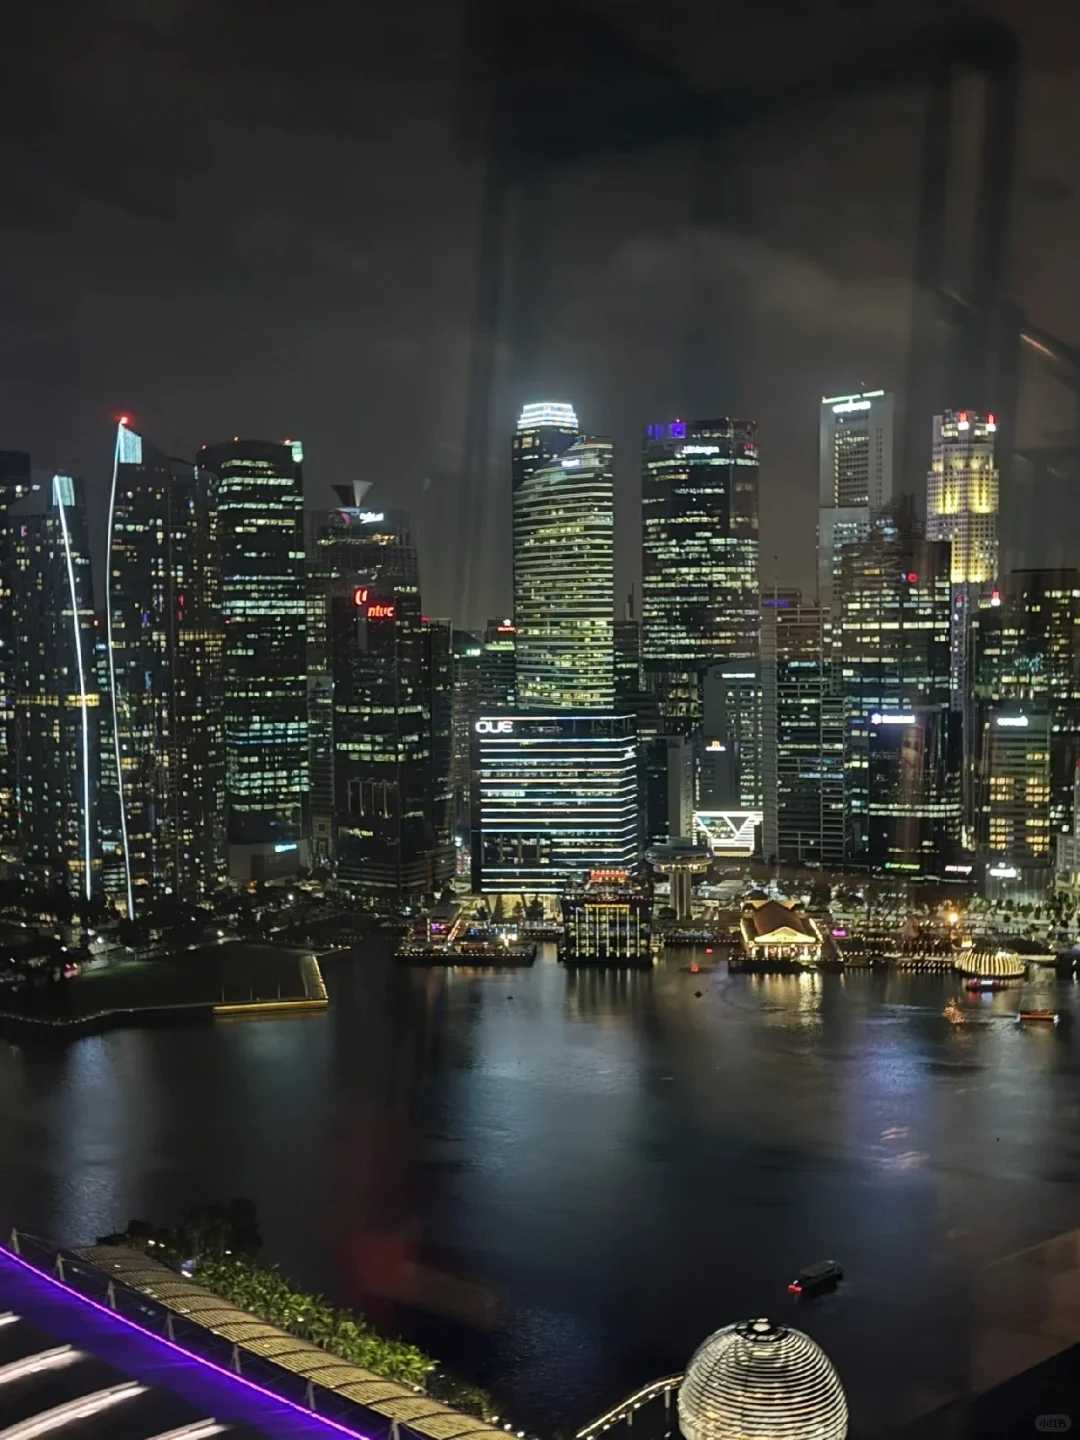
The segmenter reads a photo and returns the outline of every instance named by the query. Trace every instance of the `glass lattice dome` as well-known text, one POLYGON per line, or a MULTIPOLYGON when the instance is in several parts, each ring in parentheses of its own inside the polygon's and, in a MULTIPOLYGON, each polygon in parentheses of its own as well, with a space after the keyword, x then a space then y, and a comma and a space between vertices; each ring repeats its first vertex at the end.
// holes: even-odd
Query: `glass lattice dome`
POLYGON ((829 1359, 815 1342, 803 1332, 759 1319, 731 1325, 712 1333, 694 1353, 678 1392, 679 1427, 686 1440, 844 1440, 848 1432, 848 1411, 843 1387, 829 1359))

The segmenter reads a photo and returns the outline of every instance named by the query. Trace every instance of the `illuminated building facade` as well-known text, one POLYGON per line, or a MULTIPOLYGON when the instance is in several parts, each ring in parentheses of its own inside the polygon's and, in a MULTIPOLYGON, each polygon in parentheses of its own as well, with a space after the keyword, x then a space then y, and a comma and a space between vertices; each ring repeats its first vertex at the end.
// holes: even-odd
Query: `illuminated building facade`
MULTIPOLYGON (((995 463, 996 420, 993 414, 959 410, 934 416, 931 463, 927 479, 926 506, 926 538, 951 543, 951 579, 953 587, 952 642, 952 698, 954 706, 963 711, 969 694, 968 679, 969 631, 980 596, 989 594, 997 582, 999 565, 998 515, 999 509, 999 472, 995 463)), ((969 730, 973 713, 968 706, 969 730)))
POLYGON ((1007 896, 1020 900, 1041 895, 1051 883, 1053 857, 1050 823, 1050 715, 1045 706, 1010 703, 986 706, 982 712, 981 747, 979 772, 978 857, 984 869, 986 893, 994 897, 1007 896))
POLYGON ((1080 754, 1080 569, 1013 570, 1003 581, 1002 589, 976 611, 973 620, 975 632, 972 691, 981 699, 1023 701, 1047 707, 1050 717, 1051 829, 1060 834, 1071 834, 1074 823, 1074 778, 1080 754))
POLYGON ((910 878, 943 877, 949 864, 957 861, 961 838, 961 793, 960 782, 962 751, 961 714, 944 705, 905 712, 873 713, 869 719, 867 742, 868 766, 867 857, 870 868, 877 873, 896 874, 910 878))
POLYGON ((704 685, 704 733, 707 743, 722 744, 726 762, 717 773, 726 777, 727 793, 714 794, 710 803, 715 807, 761 810, 763 797, 762 747, 762 687, 759 661, 743 661, 707 670, 704 685))
POLYGON ((610 440, 585 437, 576 440, 559 458, 526 474, 513 495, 514 595, 518 707, 530 711, 610 711, 613 705, 614 507, 613 449, 610 440))
POLYGON ((294 872, 300 860, 302 806, 309 782, 308 754, 303 511, 303 452, 301 443, 236 439, 200 450, 197 465, 217 475, 224 652, 223 672, 227 826, 230 874, 241 881, 294 872))
POLYGON ((512 486, 515 494, 534 472, 549 465, 573 445, 580 435, 578 419, 572 405, 564 402, 537 402, 524 405, 511 444, 512 486))
POLYGON ((15 637, 13 627, 13 535, 6 523, 6 516, 15 504, 29 494, 32 488, 30 455, 20 451, 0 451, 0 840, 16 839, 17 820, 14 804, 14 765, 13 750, 15 637))
POLYGON ((833 633, 833 662, 845 709, 845 823, 847 858, 858 863, 868 857, 869 756, 868 751, 870 717, 876 713, 897 713, 950 704, 951 560, 947 541, 928 542, 920 534, 906 510, 874 520, 869 537, 841 550, 833 633))
POLYGON ((558 958, 568 964, 610 964, 624 966, 650 966, 652 962, 651 945, 651 896, 624 870, 593 870, 584 885, 565 892, 561 900, 563 936, 558 958))
POLYGON ((818 604, 832 606, 840 556, 843 546, 868 537, 872 516, 893 502, 894 426, 894 395, 880 390, 822 397, 819 435, 818 604))
POLYGON ((103 828, 110 855, 106 880, 132 918, 144 903, 170 895, 198 901, 225 882, 225 770, 222 692, 222 626, 215 476, 206 468, 168 459, 123 422, 118 429, 109 516, 106 624, 109 666, 109 731, 103 753, 103 828))
POLYGON ((829 612, 819 606, 803 605, 790 597, 770 596, 763 603, 762 659, 763 733, 763 817, 762 852, 765 859, 796 863, 843 864, 844 855, 844 702, 835 685, 829 612))
POLYGON ((542 716, 504 713, 480 717, 474 724, 472 820, 472 886, 477 893, 560 894, 570 885, 582 883, 591 869, 635 870, 640 860, 637 751, 633 717, 589 714, 542 716))
POLYGON ((642 658, 645 674, 659 701, 663 729, 671 733, 690 733, 703 723, 703 678, 708 668, 741 660, 756 661, 759 653, 758 446, 756 421, 721 419, 650 424, 645 431, 642 456, 642 658))
POLYGON ((94 673, 95 619, 83 484, 73 476, 54 475, 50 485, 13 503, 6 517, 6 543, 11 566, 10 632, 13 638, 11 753, 18 844, 29 883, 65 888, 74 898, 89 899, 99 887, 100 869, 96 810, 98 785, 99 699, 94 673))
POLYGON ((324 513, 316 526, 315 544, 319 571, 325 577, 333 723, 334 848, 339 883, 360 896, 397 903, 414 902, 438 891, 453 872, 449 776, 451 752, 451 629, 448 623, 422 617, 417 554, 405 512, 375 505, 364 508, 361 495, 349 486, 338 490, 343 505, 324 513))
POLYGON ((453 634, 453 686, 451 778, 455 840, 461 874, 467 867, 471 828, 470 812, 471 794, 470 774, 473 728, 479 716, 504 710, 513 711, 516 706, 516 629, 508 617, 501 620, 489 620, 482 636, 457 630, 453 634))

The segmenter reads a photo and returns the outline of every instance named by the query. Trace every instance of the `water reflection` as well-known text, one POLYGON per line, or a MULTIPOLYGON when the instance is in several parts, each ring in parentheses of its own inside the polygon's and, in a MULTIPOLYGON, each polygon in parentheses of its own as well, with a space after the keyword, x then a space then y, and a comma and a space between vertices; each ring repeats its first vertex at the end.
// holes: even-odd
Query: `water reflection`
POLYGON ((978 1326, 968 1297, 985 1263, 1071 1226, 1080 1203, 1080 1094, 1076 1045, 1077 987, 1040 974, 1022 1002, 1057 1006, 1074 1023, 1032 1031, 1014 1023, 1020 995, 966 996, 950 978, 888 975, 732 976, 709 956, 681 954, 650 972, 566 972, 547 946, 534 968, 501 973, 395 968, 381 941, 328 969, 331 1011, 302 1021, 116 1032, 61 1048, 5 1047, 0 1053, 0 1159, 5 1179, 5 1218, 66 1238, 89 1238, 137 1214, 172 1216, 185 1204, 245 1193, 257 1200, 270 1252, 302 1282, 365 1308, 495 1388, 521 1423, 569 1428, 639 1380, 680 1367, 704 1333, 733 1318, 767 1310, 794 1318, 826 1346, 844 1376, 857 1414, 869 1430, 963 1384, 978 1326), (833 1254, 849 1276, 838 1295, 800 1310, 785 1292, 794 1269, 833 1254), (951 1025, 942 1010, 953 995, 965 1023, 951 1025))

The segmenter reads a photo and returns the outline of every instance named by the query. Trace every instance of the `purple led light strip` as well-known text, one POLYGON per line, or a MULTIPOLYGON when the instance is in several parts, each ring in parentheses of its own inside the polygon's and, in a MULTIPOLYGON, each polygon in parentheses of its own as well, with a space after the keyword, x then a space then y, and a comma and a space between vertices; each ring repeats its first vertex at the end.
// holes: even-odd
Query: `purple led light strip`
POLYGON ((172 1341, 149 1330, 34 1266, 5 1246, 0 1245, 0 1255, 81 1302, 97 1310, 189 1360, 197 1363, 236 1384, 242 1385, 264 1397, 294 1410, 315 1423, 332 1429, 355 1440, 370 1440, 366 1436, 336 1421, 318 1413, 184 1348, 172 1341))

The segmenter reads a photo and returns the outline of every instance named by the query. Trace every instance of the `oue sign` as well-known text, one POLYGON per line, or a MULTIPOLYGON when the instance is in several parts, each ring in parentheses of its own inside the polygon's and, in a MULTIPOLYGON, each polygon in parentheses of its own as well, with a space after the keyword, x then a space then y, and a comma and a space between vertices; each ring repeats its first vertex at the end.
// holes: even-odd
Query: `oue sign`
POLYGON ((480 719, 475 724, 476 733, 493 735, 513 733, 513 721, 508 719, 480 719))

